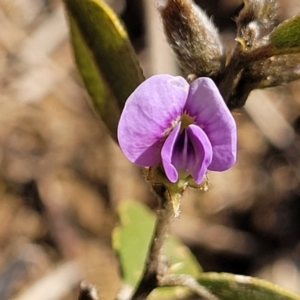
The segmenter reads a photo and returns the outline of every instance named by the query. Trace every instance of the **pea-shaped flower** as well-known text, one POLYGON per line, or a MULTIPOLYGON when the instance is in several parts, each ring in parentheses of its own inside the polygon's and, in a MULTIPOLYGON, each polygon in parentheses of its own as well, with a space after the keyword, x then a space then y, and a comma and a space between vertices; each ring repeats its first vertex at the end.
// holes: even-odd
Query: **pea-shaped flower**
POLYGON ((162 165, 168 179, 174 183, 191 175, 197 184, 201 183, 207 171, 223 171, 229 169, 236 161, 236 125, 234 120, 215 84, 210 78, 203 77, 195 80, 189 85, 184 78, 162 74, 151 77, 139 85, 136 89, 128 98, 121 116, 118 127, 118 138, 121 149, 130 161, 138 165, 148 167, 162 165))

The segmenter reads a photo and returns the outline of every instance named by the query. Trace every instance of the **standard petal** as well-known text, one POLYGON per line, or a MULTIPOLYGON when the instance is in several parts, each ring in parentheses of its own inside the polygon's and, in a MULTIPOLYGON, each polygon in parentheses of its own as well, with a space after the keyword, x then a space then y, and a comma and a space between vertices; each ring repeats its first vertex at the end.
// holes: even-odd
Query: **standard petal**
POLYGON ((142 166, 153 166, 159 163, 161 159, 160 152, 166 135, 166 131, 172 127, 181 115, 188 95, 189 86, 183 77, 176 77, 164 74, 160 74, 151 77, 142 83, 129 97, 126 103, 119 122, 118 129, 118 138, 121 149, 130 161, 142 166))
POLYGON ((195 80, 191 84, 189 93, 185 108, 185 110, 190 116, 194 118, 196 124, 202 128, 207 135, 212 146, 213 156, 212 161, 208 169, 215 171, 223 171, 228 169, 235 163, 236 157, 237 137, 236 128, 236 124, 234 119, 226 105, 216 85, 210 78, 203 77, 195 80))
POLYGON ((175 144, 178 139, 180 130, 181 122, 177 124, 177 125, 172 131, 169 135, 165 141, 163 146, 161 150, 161 154, 162 162, 166 175, 171 182, 175 183, 178 179, 178 173, 175 167, 172 162, 173 153, 175 144))

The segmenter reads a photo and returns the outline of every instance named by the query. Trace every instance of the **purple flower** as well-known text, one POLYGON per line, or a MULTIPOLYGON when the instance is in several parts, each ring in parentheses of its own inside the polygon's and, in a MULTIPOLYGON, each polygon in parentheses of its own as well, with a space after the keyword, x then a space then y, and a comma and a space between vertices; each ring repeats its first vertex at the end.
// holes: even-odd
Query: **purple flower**
POLYGON ((197 184, 201 183, 207 170, 218 171, 228 170, 236 161, 236 125, 234 120, 215 84, 209 77, 198 78, 189 85, 184 78, 162 74, 153 76, 145 81, 129 96, 121 116, 118 127, 118 138, 121 149, 130 161, 141 166, 158 166, 161 162, 168 180, 174 183, 179 179, 183 179, 191 175, 197 184))

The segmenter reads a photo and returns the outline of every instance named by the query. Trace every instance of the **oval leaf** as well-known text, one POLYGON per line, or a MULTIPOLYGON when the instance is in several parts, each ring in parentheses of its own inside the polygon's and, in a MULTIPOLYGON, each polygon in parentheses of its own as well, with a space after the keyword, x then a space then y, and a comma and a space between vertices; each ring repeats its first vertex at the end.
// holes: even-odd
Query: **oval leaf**
POLYGON ((223 273, 202 273, 198 278, 198 282, 202 285, 209 289, 212 293, 218 297, 223 300, 267 300, 300 300, 300 296, 296 294, 290 292, 270 282, 263 280, 251 277, 246 276, 223 273))
POLYGON ((300 45, 300 14, 297 14, 297 15, 287 20, 276 27, 270 35, 270 42, 277 48, 286 48, 299 47, 300 45))
POLYGON ((132 92, 143 80, 142 72, 139 66, 137 58, 126 33, 119 20, 110 8, 101 0, 64 0, 66 7, 69 19, 72 43, 75 57, 78 68, 92 101, 92 105, 97 114, 101 117, 115 139, 116 140, 117 126, 120 114, 127 98, 132 92))
MULTIPOLYGON (((120 226, 115 228, 113 232, 113 245, 119 256, 122 272, 122 278, 124 282, 134 288, 135 288, 141 277, 144 268, 149 245, 154 230, 155 222, 155 218, 152 212, 144 205, 136 201, 122 201, 119 207, 118 212, 120 220, 120 226)), ((172 274, 185 273, 197 277, 201 274, 201 267, 200 267, 188 248, 183 245, 179 240, 172 236, 168 240, 165 246, 165 253, 171 265, 169 272, 172 274)), ((172 293, 175 290, 169 287, 169 289, 172 293)))

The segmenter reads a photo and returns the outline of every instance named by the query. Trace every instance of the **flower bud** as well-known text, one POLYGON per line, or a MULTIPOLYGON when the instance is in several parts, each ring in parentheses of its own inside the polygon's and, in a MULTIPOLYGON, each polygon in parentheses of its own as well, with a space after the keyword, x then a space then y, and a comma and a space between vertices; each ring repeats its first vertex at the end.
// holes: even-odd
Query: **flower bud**
POLYGON ((237 25, 237 36, 236 40, 241 43, 243 50, 250 50, 257 47, 262 45, 268 42, 268 39, 261 38, 267 33, 269 29, 273 28, 277 14, 277 0, 244 0, 244 6, 235 20, 237 25))
POLYGON ((206 14, 197 6, 189 0, 160 0, 158 3, 158 9, 161 15, 164 28, 167 39, 170 45, 177 56, 178 61, 184 72, 188 74, 194 74, 198 77, 203 76, 213 76, 218 74, 223 65, 223 49, 217 29, 206 14))

